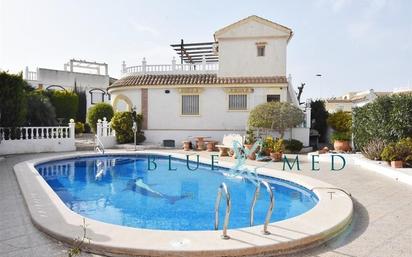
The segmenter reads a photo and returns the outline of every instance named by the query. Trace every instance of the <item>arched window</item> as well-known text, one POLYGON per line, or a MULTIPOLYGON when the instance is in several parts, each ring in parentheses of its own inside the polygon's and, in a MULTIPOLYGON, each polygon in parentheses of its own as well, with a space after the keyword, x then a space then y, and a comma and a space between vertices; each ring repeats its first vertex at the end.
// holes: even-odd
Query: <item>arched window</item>
POLYGON ((96 88, 92 89, 89 92, 91 96, 91 104, 95 104, 97 103, 104 102, 104 95, 107 93, 104 90, 96 88))
POLYGON ((52 90, 59 89, 64 91, 68 91, 62 86, 58 85, 51 85, 47 87, 46 86, 46 90, 52 90))

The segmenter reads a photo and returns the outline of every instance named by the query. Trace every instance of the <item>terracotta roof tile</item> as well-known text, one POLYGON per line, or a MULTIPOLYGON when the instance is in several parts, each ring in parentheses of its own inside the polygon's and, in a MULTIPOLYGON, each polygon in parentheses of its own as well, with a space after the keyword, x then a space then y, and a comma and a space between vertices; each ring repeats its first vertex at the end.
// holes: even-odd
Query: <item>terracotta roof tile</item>
POLYGON ((264 84, 269 83, 286 83, 288 79, 284 76, 256 77, 217 77, 217 74, 185 74, 153 75, 133 75, 122 78, 113 83, 109 88, 117 87, 132 86, 147 86, 154 85, 152 86, 163 85, 191 85, 214 84, 253 84, 260 83, 264 84))

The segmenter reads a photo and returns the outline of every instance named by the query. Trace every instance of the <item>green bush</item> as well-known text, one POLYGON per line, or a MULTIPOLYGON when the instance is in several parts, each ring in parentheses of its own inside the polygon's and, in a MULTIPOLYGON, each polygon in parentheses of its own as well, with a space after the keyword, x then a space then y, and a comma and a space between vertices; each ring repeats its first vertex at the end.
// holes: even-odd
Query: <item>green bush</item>
POLYGON ((345 131, 347 132, 344 132, 334 131, 331 136, 331 140, 332 142, 337 141, 350 141, 351 139, 351 132, 345 131))
POLYGON ((318 131, 320 136, 319 139, 320 142, 325 142, 326 140, 327 128, 327 119, 329 114, 326 110, 324 101, 322 100, 311 101, 311 119, 314 121, 312 125, 312 128, 318 131))
POLYGON ((108 122, 110 122, 112 118, 114 113, 113 109, 111 105, 107 103, 99 103, 89 108, 88 117, 88 123, 91 127, 94 132, 96 132, 96 129, 97 123, 99 119, 103 120, 104 116, 106 118, 108 122))
POLYGON ((329 115, 327 122, 329 126, 336 131, 341 132, 346 132, 351 131, 352 123, 352 118, 350 112, 339 111, 329 115))
POLYGON ((84 123, 86 122, 87 104, 87 99, 85 90, 86 89, 77 87, 76 83, 75 82, 74 91, 78 96, 78 109, 76 117, 76 120, 81 122, 84 123))
POLYGON ((78 107, 78 103, 79 99, 77 94, 71 91, 65 90, 48 90, 50 91, 46 91, 46 94, 49 98, 52 104, 55 108, 56 116, 56 118, 63 118, 63 123, 67 123, 71 119, 76 117, 77 115, 78 107))
POLYGON ((373 160, 381 160, 381 156, 383 151, 386 146, 385 142, 381 140, 375 139, 366 144, 361 150, 363 155, 367 158, 373 160))
POLYGON ((81 122, 76 122, 75 125, 75 134, 79 134, 84 132, 85 128, 84 124, 81 122))
POLYGON ((17 127, 23 125, 25 121, 27 112, 26 92, 30 90, 30 86, 23 79, 21 74, 16 75, 5 72, 0 72, 0 127, 17 127))
POLYGON ((412 139, 410 138, 405 138, 407 139, 402 139, 396 143, 391 143, 386 146, 381 154, 382 160, 387 161, 402 161, 407 163, 407 165, 411 166, 412 164, 412 139))
POLYGON ((387 142, 395 142, 412 135, 412 94, 395 94, 393 95, 379 97, 372 102, 362 107, 355 108, 353 112, 353 131, 355 147, 358 149, 362 149, 367 143, 374 139, 381 140, 387 142))
POLYGON ((283 138, 285 131, 288 129, 295 127, 300 124, 304 121, 304 115, 301 109, 289 103, 283 102, 269 102, 257 106, 250 112, 248 120, 248 125, 253 128, 262 128, 271 129, 279 132, 281 138, 283 138))
POLYGON ((35 91, 27 93, 27 113, 25 125, 30 126, 52 126, 57 125, 55 110, 54 106, 51 103, 48 97, 44 93, 44 91, 35 91))
POLYGON ((141 129, 141 125, 143 120, 143 116, 134 112, 116 112, 113 117, 111 123, 112 128, 116 131, 116 138, 118 143, 132 143, 134 140, 133 130, 132 129, 133 125, 133 121, 136 121, 137 125, 136 142, 137 144, 142 142, 146 139, 141 129))
POLYGON ((288 152, 294 153, 298 153, 302 150, 303 146, 303 143, 301 141, 293 139, 289 139, 291 140, 285 140, 285 150, 288 152))

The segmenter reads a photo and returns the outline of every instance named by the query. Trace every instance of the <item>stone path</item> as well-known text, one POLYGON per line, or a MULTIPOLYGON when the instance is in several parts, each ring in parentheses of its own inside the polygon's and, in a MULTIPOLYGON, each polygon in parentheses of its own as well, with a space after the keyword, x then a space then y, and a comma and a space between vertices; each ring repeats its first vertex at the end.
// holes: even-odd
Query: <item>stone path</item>
MULTIPOLYGON (((320 246, 301 253, 292 254, 287 256, 307 257, 311 256, 330 257, 346 257, 350 256, 363 257, 408 257, 412 256, 412 187, 390 179, 370 171, 365 170, 353 165, 348 165, 342 172, 329 172, 330 164, 320 164, 321 171, 317 172, 310 171, 310 164, 306 160, 306 156, 301 156, 301 174, 319 179, 343 188, 352 194, 355 206, 354 218, 350 228, 338 237, 320 246)), ((26 160, 54 154, 39 154, 35 155, 24 155, 8 156, 0 161, 0 256, 37 257, 47 256, 48 257, 67 256, 67 247, 41 233, 32 225, 12 169, 14 164, 26 160)), ((281 163, 270 163, 268 167, 282 169, 281 163)), ((81 256, 95 256, 97 255, 84 254, 81 256)), ((201 155, 209 154, 202 151, 201 155)), ((333 216, 333 211, 329 214, 333 216)))

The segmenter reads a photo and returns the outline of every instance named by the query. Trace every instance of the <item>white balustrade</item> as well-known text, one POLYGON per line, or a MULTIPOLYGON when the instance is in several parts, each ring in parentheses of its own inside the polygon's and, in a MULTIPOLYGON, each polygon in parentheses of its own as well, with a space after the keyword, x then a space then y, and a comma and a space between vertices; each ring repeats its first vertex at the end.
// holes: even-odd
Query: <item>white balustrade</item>
POLYGON ((219 67, 218 63, 207 63, 205 59, 202 62, 194 64, 186 64, 188 63, 181 64, 177 64, 174 57, 171 64, 167 64, 147 65, 146 58, 143 58, 142 65, 135 66, 131 66, 127 67, 125 62, 123 60, 122 67, 122 75, 125 76, 133 75, 152 74, 194 74, 213 73, 217 73, 219 67))
POLYGON ((74 134, 75 130, 75 125, 74 120, 70 120, 69 126, 61 127, 18 127, 14 128, 4 127, 0 127, 0 154, 30 153, 35 152, 70 151, 75 150, 75 138, 74 134))
POLYGON ((116 143, 115 131, 111 128, 111 125, 104 116, 103 121, 99 119, 96 125, 96 132, 97 140, 98 140, 103 144, 104 148, 109 148, 113 147, 116 143))

